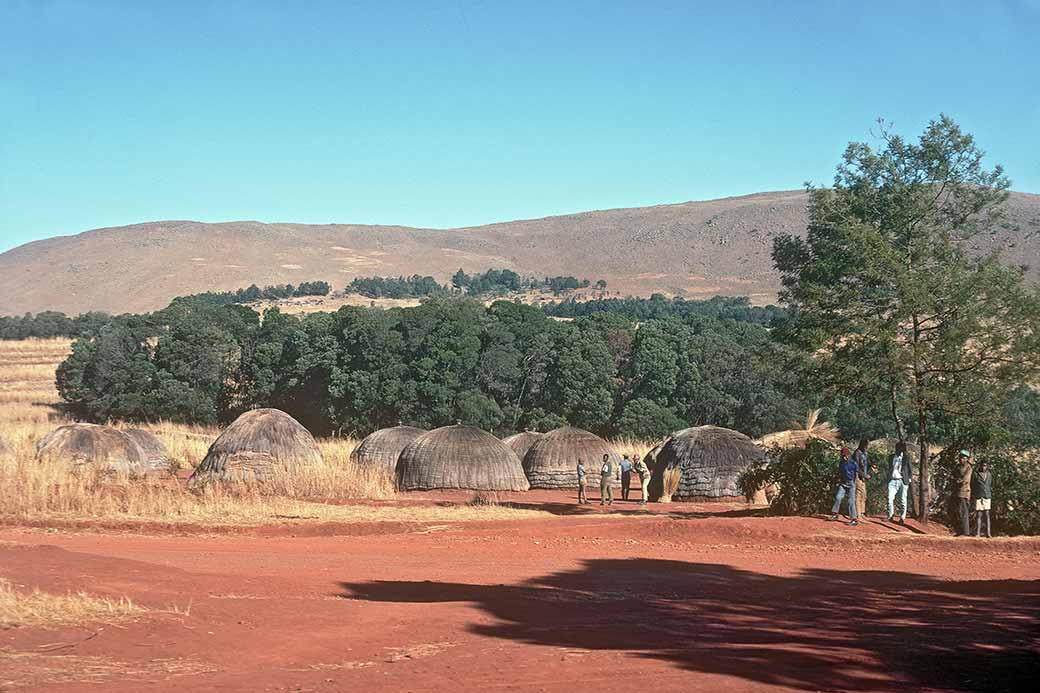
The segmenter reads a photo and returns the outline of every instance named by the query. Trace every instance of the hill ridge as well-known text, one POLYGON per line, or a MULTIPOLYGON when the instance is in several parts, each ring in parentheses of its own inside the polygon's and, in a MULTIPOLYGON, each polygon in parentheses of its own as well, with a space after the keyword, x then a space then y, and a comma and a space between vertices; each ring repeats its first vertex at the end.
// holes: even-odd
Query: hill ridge
MULTIPOLYGON (((712 200, 679 202, 642 207, 621 207, 445 229, 376 224, 301 224, 292 222, 163 220, 94 229, 30 242, 0 254, 0 315, 58 309, 71 314, 92 310, 119 312, 152 310, 163 306, 175 296, 206 291, 232 290, 253 284, 281 284, 322 279, 341 289, 355 276, 429 274, 444 282, 460 267, 471 273, 497 266, 528 275, 566 275, 607 280, 610 293, 645 295, 655 292, 699 298, 715 295, 747 295, 757 304, 774 300, 778 282, 771 263, 771 240, 779 233, 805 233, 807 192, 788 190, 760 192, 712 200)), ((1010 263, 1032 265, 1040 255, 1040 195, 1013 192, 1008 207, 1008 218, 1017 228, 979 237, 975 252, 1003 249, 1010 263)), ((1037 278, 1037 268, 1030 267, 1030 277, 1037 278)))

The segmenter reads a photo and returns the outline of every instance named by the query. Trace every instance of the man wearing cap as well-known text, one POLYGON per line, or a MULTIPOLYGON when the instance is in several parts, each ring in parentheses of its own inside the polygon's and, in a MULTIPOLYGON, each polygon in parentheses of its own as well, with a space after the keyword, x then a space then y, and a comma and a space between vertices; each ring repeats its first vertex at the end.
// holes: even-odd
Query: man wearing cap
POLYGON ((641 497, 640 504, 646 504, 648 499, 648 487, 650 479, 650 470, 644 461, 636 454, 633 458, 634 461, 633 468, 639 478, 641 490, 641 497))
POLYGON ((971 484, 973 469, 970 452, 963 448, 959 453, 958 462, 954 477, 958 527, 957 534, 961 536, 970 536, 970 512, 971 484))
POLYGON ((858 525, 856 502, 856 482, 858 474, 858 466, 855 460, 850 459, 850 450, 844 446, 841 450, 841 458, 839 464, 839 481, 832 510, 832 515, 828 518, 830 522, 837 520, 842 500, 846 498, 850 517, 849 526, 854 526, 858 525))

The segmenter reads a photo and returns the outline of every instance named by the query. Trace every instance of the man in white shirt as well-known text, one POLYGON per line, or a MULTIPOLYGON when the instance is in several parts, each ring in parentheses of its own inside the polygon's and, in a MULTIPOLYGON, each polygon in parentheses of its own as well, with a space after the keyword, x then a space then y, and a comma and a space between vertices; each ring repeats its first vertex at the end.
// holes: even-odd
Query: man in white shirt
POLYGON ((907 493, 912 480, 912 471, 905 443, 901 441, 896 445, 896 450, 889 467, 888 499, 887 508, 889 521, 893 523, 895 511, 894 503, 896 494, 900 494, 901 512, 900 524, 905 523, 907 512, 907 493))

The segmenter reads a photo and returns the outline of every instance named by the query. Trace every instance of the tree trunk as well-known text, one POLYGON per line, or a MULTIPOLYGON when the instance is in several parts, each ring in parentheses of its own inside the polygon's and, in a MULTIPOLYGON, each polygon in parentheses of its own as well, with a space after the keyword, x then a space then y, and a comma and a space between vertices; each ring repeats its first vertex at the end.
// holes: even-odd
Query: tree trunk
POLYGON ((930 500, 930 470, 929 447, 926 437, 926 419, 923 408, 918 407, 918 437, 920 461, 919 520, 927 526, 928 520, 928 512, 930 500))
POLYGON ((897 388, 896 379, 892 376, 890 384, 890 403, 891 413, 896 429, 898 440, 904 443, 906 439, 904 427, 901 419, 898 414, 897 388))

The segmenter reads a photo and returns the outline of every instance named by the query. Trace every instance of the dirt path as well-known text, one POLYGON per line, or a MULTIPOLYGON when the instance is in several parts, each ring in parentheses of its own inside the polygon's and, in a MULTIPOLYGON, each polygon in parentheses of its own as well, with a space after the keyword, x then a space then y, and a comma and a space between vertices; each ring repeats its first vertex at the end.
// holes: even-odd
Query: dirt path
POLYGON ((137 691, 185 689, 328 691, 649 690, 1013 690, 1040 673, 1040 541, 999 539, 988 541, 921 535, 875 522, 852 529, 813 518, 744 518, 731 511, 672 508, 672 515, 604 518, 562 515, 540 520, 420 526, 396 523, 355 536, 225 535, 140 535, 10 528, 0 529, 0 575, 19 585, 60 593, 80 590, 116 598, 127 597, 153 611, 138 622, 57 629, 19 628, 0 631, 0 689, 137 691))

